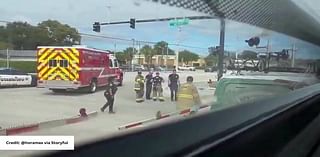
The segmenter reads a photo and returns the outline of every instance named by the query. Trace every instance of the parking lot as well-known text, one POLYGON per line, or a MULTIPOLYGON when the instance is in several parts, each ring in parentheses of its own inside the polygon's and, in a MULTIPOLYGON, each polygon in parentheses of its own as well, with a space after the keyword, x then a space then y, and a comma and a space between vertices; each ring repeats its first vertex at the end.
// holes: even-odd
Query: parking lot
MULTIPOLYGON (((0 122, 0 126, 3 128, 43 121, 48 120, 70 117, 74 116, 78 114, 78 110, 82 107, 86 108, 88 112, 98 110, 105 103, 105 99, 103 96, 103 87, 97 93, 90 94, 79 92, 58 93, 54 93, 47 89, 30 87, 28 88, 6 88, 0 89, 1 109, 0 113, 1 117, 0 122)), ((120 87, 116 97, 115 109, 118 114, 125 114, 123 115, 133 114, 138 119, 147 116, 154 115, 155 111, 161 110, 159 111, 167 112, 175 110, 175 105, 169 101, 169 90, 166 83, 164 83, 164 96, 166 97, 167 101, 163 103, 150 101, 139 104, 135 102, 135 94, 133 90, 133 81, 136 73, 129 72, 125 74, 124 85, 120 87)), ((206 87, 205 81, 214 74, 210 73, 204 73, 199 71, 197 72, 181 72, 181 82, 184 82, 187 75, 194 75, 196 84, 206 87)), ((162 75, 166 80, 169 73, 164 73, 162 75)), ((208 95, 206 92, 204 95, 208 95)), ((199 91, 203 93, 204 91, 199 91)))
MULTIPOLYGON (((103 87, 95 93, 90 94, 78 92, 54 93, 47 89, 41 88, 27 87, 29 88, 6 88, 0 89, 1 108, 0 113, 0 126, 3 128, 13 127, 25 124, 30 124, 43 121, 66 118, 78 115, 79 109, 83 107, 87 109, 88 112, 95 111, 99 111, 100 107, 105 103, 105 99, 103 95, 103 87)), ((75 142, 78 143, 106 136, 110 136, 113 133, 119 132, 118 127, 122 125, 136 121, 143 120, 151 117, 155 117, 156 112, 168 113, 176 110, 175 102, 171 102, 170 99, 169 88, 167 87, 167 79, 170 72, 162 72, 161 75, 166 81, 163 85, 164 91, 165 102, 156 102, 149 100, 142 103, 135 103, 135 93, 133 89, 133 83, 136 73, 132 72, 126 72, 124 80, 124 85, 119 89, 115 99, 115 110, 116 114, 111 115, 107 113, 99 113, 97 117, 91 119, 80 123, 68 125, 26 133, 22 135, 71 135, 75 136, 75 142)), ((194 76, 195 83, 199 89, 199 93, 204 103, 211 101, 214 93, 214 91, 208 89, 206 82, 209 78, 214 78, 216 74, 214 73, 205 73, 201 70, 194 72, 179 72, 181 83, 185 82, 187 76, 194 76)), ((10 154, 20 153, 22 152, 12 152, 11 150, 10 154)))

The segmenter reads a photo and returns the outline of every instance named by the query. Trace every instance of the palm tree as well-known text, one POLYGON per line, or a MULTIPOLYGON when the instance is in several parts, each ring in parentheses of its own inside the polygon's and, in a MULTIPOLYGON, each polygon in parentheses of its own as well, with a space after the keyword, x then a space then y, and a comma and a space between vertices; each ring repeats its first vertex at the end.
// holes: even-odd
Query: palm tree
POLYGON ((124 50, 123 51, 126 62, 130 62, 130 64, 133 58, 135 53, 137 52, 136 49, 131 48, 133 47, 129 47, 124 50))
POLYGON ((148 67, 152 62, 152 57, 156 54, 153 52, 155 52, 152 48, 152 47, 148 45, 144 45, 140 50, 140 52, 144 55, 145 59, 146 63, 147 61, 148 67))

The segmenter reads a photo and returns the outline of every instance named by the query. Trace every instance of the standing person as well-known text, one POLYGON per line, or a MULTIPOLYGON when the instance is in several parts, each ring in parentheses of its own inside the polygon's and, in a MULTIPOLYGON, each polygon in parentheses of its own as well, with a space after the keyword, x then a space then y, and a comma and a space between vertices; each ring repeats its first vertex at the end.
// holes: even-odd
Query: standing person
POLYGON ((162 84, 164 81, 165 80, 161 77, 159 72, 156 72, 156 76, 154 77, 153 78, 153 99, 155 102, 158 98, 159 100, 160 101, 164 101, 163 93, 162 84))
POLYGON ((170 88, 171 94, 171 101, 177 101, 177 91, 180 84, 179 80, 179 76, 180 75, 176 74, 176 70, 173 70, 172 74, 169 75, 168 80, 169 80, 168 83, 168 87, 170 88))
POLYGON ((151 95, 150 97, 152 89, 152 85, 153 73, 150 71, 148 75, 147 74, 145 78, 146 82, 146 99, 149 100, 151 99, 151 95))
POLYGON ((191 109, 192 112, 196 112, 198 110, 199 106, 201 103, 197 88, 196 87, 193 83, 193 78, 192 76, 188 76, 187 79, 187 83, 182 84, 179 89, 178 92, 177 110, 180 111, 186 110, 187 109, 191 109))
POLYGON ((208 84, 209 88, 214 88, 215 86, 214 82, 210 79, 209 78, 208 84))
POLYGON ((104 95, 107 101, 105 105, 100 109, 103 113, 104 111, 107 107, 109 107, 109 113, 113 114, 115 113, 113 109, 114 99, 114 97, 117 91, 117 85, 114 84, 113 80, 114 79, 110 77, 108 80, 108 85, 107 83, 106 89, 104 93, 104 95))
POLYGON ((137 76, 135 78, 135 82, 134 89, 136 92, 136 102, 140 103, 144 101, 143 97, 144 93, 144 78, 141 71, 139 71, 137 76))

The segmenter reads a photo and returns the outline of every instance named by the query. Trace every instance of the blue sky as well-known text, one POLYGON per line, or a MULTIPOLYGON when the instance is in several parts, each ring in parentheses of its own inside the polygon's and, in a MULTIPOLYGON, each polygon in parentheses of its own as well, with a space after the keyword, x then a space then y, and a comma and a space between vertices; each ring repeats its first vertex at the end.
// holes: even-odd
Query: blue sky
MULTIPOLYGON (((15 21, 26 21, 32 24, 36 24, 44 20, 51 19, 57 20, 77 28, 79 32, 93 34, 130 39, 142 40, 155 42, 163 40, 175 44, 179 41, 184 45, 189 45, 198 48, 189 48, 173 46, 169 47, 175 50, 187 49, 204 56, 208 54, 208 47, 219 45, 219 27, 220 25, 218 20, 204 20, 190 21, 189 25, 183 26, 180 33, 177 28, 169 27, 168 22, 163 22, 136 24, 136 29, 130 29, 129 24, 104 26, 101 29, 101 33, 96 33, 92 31, 92 25, 94 21, 104 22, 130 20, 130 18, 143 19, 168 17, 205 15, 197 12, 165 6, 158 4, 141 0, 57 0, 53 1, 33 0, 2 0, 0 8, 0 20, 15 21)), ((248 47, 244 40, 254 36, 261 36, 261 46, 265 45, 269 39, 272 51, 279 51, 285 48, 291 48, 293 43, 296 43, 297 51, 297 57, 302 58, 320 58, 320 51, 319 47, 304 42, 281 34, 248 25, 230 21, 226 21, 226 50, 240 52, 246 49, 261 51, 248 47)), ((115 40, 87 37, 83 36, 82 43, 91 47, 114 50, 118 51, 132 45, 133 43, 115 40)), ((309 10, 311 5, 306 5, 309 10)))

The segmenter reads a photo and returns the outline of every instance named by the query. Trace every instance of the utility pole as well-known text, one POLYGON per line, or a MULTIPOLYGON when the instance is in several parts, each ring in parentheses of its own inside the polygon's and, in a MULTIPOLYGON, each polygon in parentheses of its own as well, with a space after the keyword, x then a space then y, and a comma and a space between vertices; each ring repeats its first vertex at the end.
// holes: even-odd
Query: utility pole
POLYGON ((141 59, 140 56, 141 58, 140 53, 140 42, 138 42, 138 52, 139 58, 138 56, 139 60, 138 58, 138 64, 142 65, 141 64, 141 60, 140 62, 141 59))
POLYGON ((225 32, 225 20, 222 16, 220 19, 220 43, 219 47, 218 64, 218 81, 222 78, 223 74, 223 66, 224 52, 224 48, 225 32))
POLYGON ((167 42, 166 49, 166 60, 165 58, 166 71, 168 70, 167 62, 168 56, 168 44, 167 42))
POLYGON ((9 54, 9 48, 7 48, 6 53, 7 58, 6 61, 7 68, 9 68, 10 67, 9 62, 9 57, 10 59, 9 54))
POLYGON ((162 67, 164 64, 164 56, 163 58, 164 52, 164 47, 161 47, 161 52, 162 54, 161 59, 162 57, 161 62, 162 67))
POLYGON ((132 55, 130 65, 131 63, 130 68, 131 66, 131 71, 135 70, 133 68, 133 59, 135 55, 135 50, 134 52, 135 46, 135 39, 132 39, 133 43, 132 48, 132 55))
POLYGON ((266 49, 266 58, 264 59, 262 59, 261 68, 260 70, 265 71, 263 72, 267 73, 267 69, 269 69, 269 64, 271 56, 270 40, 268 38, 267 45, 265 46, 256 46, 257 49, 266 49))
POLYGON ((293 68, 295 65, 295 57, 296 47, 296 43, 297 42, 293 41, 292 49, 291 62, 291 67, 293 68))
MULTIPOLYGON (((178 47, 176 51, 176 68, 175 66, 176 70, 177 71, 178 71, 179 61, 179 47, 178 47)), ((177 43, 177 45, 180 46, 180 38, 181 30, 181 26, 179 27, 178 28, 177 43)))
POLYGON ((110 23, 111 22, 111 18, 108 17, 111 17, 111 7, 113 7, 109 5, 105 6, 107 7, 107 17, 110 18, 106 20, 110 23))

